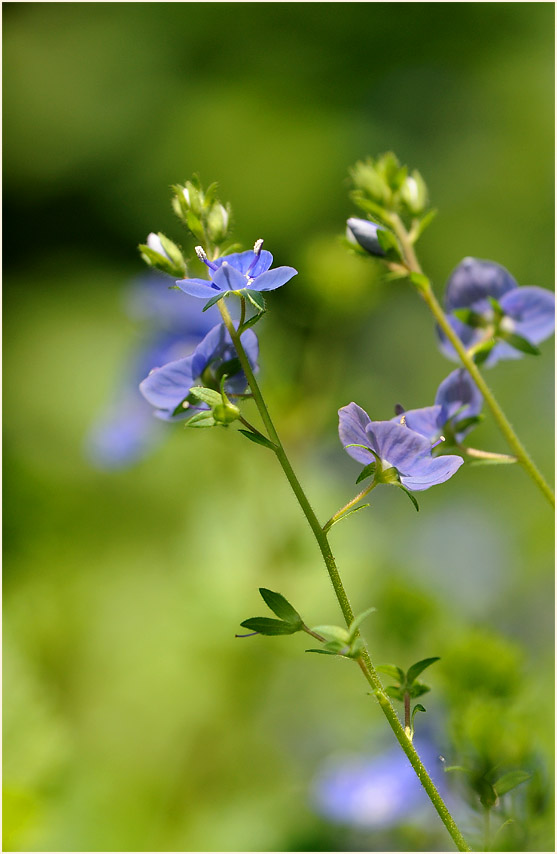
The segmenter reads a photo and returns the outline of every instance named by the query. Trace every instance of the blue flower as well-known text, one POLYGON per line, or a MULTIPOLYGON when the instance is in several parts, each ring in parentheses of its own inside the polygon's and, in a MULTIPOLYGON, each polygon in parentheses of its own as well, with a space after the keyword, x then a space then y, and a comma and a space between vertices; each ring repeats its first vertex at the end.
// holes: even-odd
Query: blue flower
MULTIPOLYGON (((517 335, 533 346, 544 340, 553 333, 555 326, 555 297, 553 292, 534 286, 519 287, 516 281, 506 269, 497 263, 473 258, 465 258, 453 272, 448 281, 445 298, 445 305, 450 325, 468 350, 497 333, 496 324, 502 335, 517 335), (474 326, 455 316, 454 312, 463 309, 469 310, 473 316, 474 326), (490 299, 497 301, 503 313, 502 319, 497 318, 494 306, 490 299)), ((499 359, 517 359, 522 357, 521 351, 504 340, 498 340, 485 361, 486 366, 494 365, 499 359)), ((458 356, 442 330, 438 329, 441 348, 450 359, 457 360, 458 356)))
MULTIPOLYGON (((364 829, 386 828, 397 824, 402 820, 407 821, 410 817, 423 809, 427 812, 429 801, 412 767, 403 753, 396 747, 377 756, 348 755, 331 758, 319 772, 312 786, 312 799, 318 812, 331 821, 364 829)), ((440 764, 438 751, 428 737, 418 735, 415 740, 415 746, 441 792, 445 787, 444 775, 440 764)))
MULTIPOLYGON (((245 375, 241 369, 233 343, 224 324, 218 324, 205 337, 188 357, 173 361, 159 368, 152 370, 148 377, 141 382, 139 387, 142 394, 150 404, 156 408, 155 415, 162 420, 181 420, 208 408, 205 404, 187 400, 190 390, 193 386, 202 385, 219 390, 221 377, 226 374, 225 389, 228 394, 241 394, 246 390, 247 382, 245 375)), ((258 341, 254 332, 248 328, 242 335, 242 343, 253 370, 257 371, 258 341)))
POLYGON ((112 400, 91 427, 85 439, 85 454, 94 465, 107 469, 115 469, 133 464, 152 450, 164 436, 165 426, 154 418, 152 408, 141 394, 138 387, 140 382, 153 367, 187 356, 214 325, 220 315, 216 307, 203 312, 199 301, 168 288, 172 280, 162 275, 149 274, 137 278, 124 292, 124 309, 132 320, 143 322, 147 327, 147 333, 136 350, 132 352, 112 394, 112 400))
POLYGON ((196 251, 201 260, 208 266, 211 280, 192 278, 176 281, 177 286, 186 293, 199 298, 208 299, 216 296, 219 292, 240 291, 247 288, 257 291, 266 291, 273 290, 283 285, 298 273, 293 267, 284 266, 269 270, 274 258, 270 252, 261 249, 263 241, 258 239, 253 250, 232 254, 210 261, 201 247, 196 247, 196 251))
POLYGON ((401 484, 411 491, 422 491, 449 479, 464 462, 460 456, 450 455, 433 457, 431 443, 426 437, 402 424, 391 421, 372 421, 364 410, 353 402, 339 410, 339 436, 349 455, 365 465, 379 460, 383 473, 389 469, 395 469, 401 484))
POLYGON ((377 232, 381 230, 379 226, 369 220, 354 217, 347 219, 347 229, 346 236, 352 243, 356 243, 371 254, 382 257, 386 254, 381 245, 377 236, 377 232))
POLYGON ((451 373, 439 386, 433 406, 407 411, 391 420, 401 424, 422 435, 432 443, 443 436, 446 440, 460 442, 475 425, 475 420, 465 423, 470 419, 476 419, 482 409, 483 397, 467 371, 462 368, 451 373), (460 424, 464 425, 459 429, 460 424))

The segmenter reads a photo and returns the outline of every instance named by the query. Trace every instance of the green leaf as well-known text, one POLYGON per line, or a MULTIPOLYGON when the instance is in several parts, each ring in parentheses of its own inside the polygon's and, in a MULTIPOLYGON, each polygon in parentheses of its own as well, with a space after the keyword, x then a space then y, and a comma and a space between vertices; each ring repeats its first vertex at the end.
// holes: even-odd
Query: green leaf
POLYGON ((483 315, 477 313, 467 308, 459 308, 453 310, 452 314, 463 323, 474 328, 486 328, 487 323, 483 315))
POLYGON ((423 216, 414 232, 414 242, 418 240, 429 225, 432 223, 438 212, 436 209, 433 209, 423 216))
POLYGON ((185 423, 185 427, 190 428, 202 428, 215 426, 215 421, 211 411, 202 411, 193 416, 187 421, 185 423))
POLYGON ((244 321, 244 323, 239 327, 238 332, 240 336, 244 331, 249 328, 254 326, 259 320, 263 318, 263 317, 266 312, 260 312, 255 314, 251 317, 244 321))
POLYGON ((280 619, 301 629, 303 624, 302 618, 289 602, 280 593, 274 592, 266 588, 259 588, 259 592, 267 605, 280 619))
POLYGON ((497 794, 494 788, 484 777, 474 780, 473 787, 479 796, 481 804, 487 809, 489 809, 496 805, 497 801, 497 794))
POLYGON ((223 400, 221 394, 211 389, 200 386, 195 386, 191 388, 189 393, 198 399, 212 407, 222 404, 223 400))
POLYGON ((318 649, 309 649, 305 650, 305 652, 321 654, 338 656, 337 652, 330 650, 322 648, 318 649))
POLYGON ((350 510, 345 513, 339 517, 329 524, 323 529, 325 533, 330 530, 333 526, 347 518, 357 512, 370 506, 370 504, 366 503, 350 510))
POLYGON ((371 462, 363 468, 358 477, 356 481, 356 484, 360 483, 363 480, 374 475, 376 470, 376 462, 371 462))
POLYGON ((226 296, 229 292, 225 291, 221 291, 207 301, 203 307, 202 311, 204 312, 214 305, 226 296))
POLYGON ((241 626, 255 632, 269 636, 292 634, 300 630, 299 628, 291 624, 282 621, 264 617, 254 617, 241 622, 241 626))
POLYGON ((239 432, 255 443, 263 446, 268 448, 272 450, 276 450, 276 445, 264 436, 263 435, 246 430, 240 429, 239 432))
POLYGON ((479 415, 471 416, 460 421, 454 424, 453 431, 456 435, 457 434, 469 428, 477 425, 482 422, 486 417, 482 414, 479 415))
POLYGON ((408 692, 413 700, 414 699, 430 691, 430 687, 422 683, 415 682, 408 688, 408 692))
POLYGON ((355 634, 359 627, 366 618, 372 613, 376 611, 376 608, 372 607, 357 615, 351 623, 349 629, 349 639, 351 640, 354 638, 355 634))
POLYGON ((489 356, 492 350, 496 343, 495 339, 493 338, 488 341, 484 343, 474 352, 473 359, 476 365, 480 366, 485 363, 489 356))
POLYGON ((399 667, 394 665, 386 664, 377 666, 377 670, 385 674, 398 681, 402 685, 405 681, 405 674, 403 670, 399 667))
POLYGON ((403 692, 401 689, 394 686, 387 686, 385 689, 385 693, 390 697, 400 701, 400 702, 404 702, 404 697, 403 692))
POLYGON ((399 483, 395 483, 394 485, 398 486, 408 497, 411 501, 415 508, 418 513, 419 511, 419 505, 417 500, 413 494, 405 487, 399 483))
POLYGON ((540 349, 531 343, 526 339, 516 334, 500 330, 497 333, 499 338, 500 338, 514 348, 526 354, 535 355, 540 355, 541 353, 540 349))
POLYGON ((516 770, 503 775, 492 785, 499 797, 531 778, 530 774, 524 771, 516 770))
POLYGON ((410 667, 407 672, 407 682, 410 686, 417 676, 441 658, 437 656, 424 659, 417 662, 410 667))
POLYGON ((408 277, 412 284, 416 286, 419 291, 425 290, 430 286, 430 282, 427 276, 423 273, 411 272, 408 277))
POLYGON ((247 288, 242 291, 242 295, 247 297, 247 298, 255 307, 260 314, 266 311, 266 303, 265 298, 261 292, 247 288))
POLYGON ((423 712, 425 713, 426 711, 425 707, 421 704, 416 704, 413 709, 412 711, 411 718, 411 725, 412 731, 414 728, 414 719, 415 715, 418 711, 423 712))
POLYGON ((337 626, 324 625, 320 626, 312 627, 312 631, 322 636, 329 641, 335 641, 342 644, 344 646, 349 644, 349 635, 348 630, 337 626))

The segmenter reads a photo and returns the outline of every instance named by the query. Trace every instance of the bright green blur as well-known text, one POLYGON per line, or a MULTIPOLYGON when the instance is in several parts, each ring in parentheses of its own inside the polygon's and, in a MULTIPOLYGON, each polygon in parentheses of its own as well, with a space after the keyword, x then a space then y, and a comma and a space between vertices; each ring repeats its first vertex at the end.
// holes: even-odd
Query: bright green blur
MULTIPOLYGON (((83 455, 83 436, 108 399, 140 335, 121 310, 121 288, 143 269, 136 247, 150 231, 162 231, 192 255, 193 246, 170 209, 170 186, 198 172, 204 183, 219 180, 221 199, 232 202, 237 238, 248 249, 261 237, 276 263, 297 267, 299 276, 269 297, 269 312, 260 326, 262 388, 286 448, 319 518, 325 521, 354 496, 359 468, 340 447, 336 411, 354 399, 376 419, 390 418, 398 401, 408 409, 431 404, 440 381, 454 368, 437 350, 428 310, 406 284, 380 282, 380 264, 348 254, 340 240, 346 218, 359 213, 348 199, 347 169, 357 160, 390 149, 424 176, 438 214, 417 249, 439 295, 450 271, 466 254, 499 261, 522 283, 551 287, 553 276, 553 6, 547 3, 9 4, 4 7, 5 300, 4 851, 253 851, 446 850, 450 840, 432 810, 393 829, 367 832, 329 823, 312 809, 311 782, 331 754, 381 754, 395 742, 355 665, 304 653, 314 642, 301 636, 235 640, 242 619, 269 614, 257 591, 261 585, 285 594, 309 625, 341 623, 340 614, 312 535, 272 454, 229 428, 194 432, 170 425, 167 442, 133 468, 110 474, 90 467, 83 455)), ((369 508, 333 528, 329 537, 355 611, 377 608, 363 628, 374 661, 407 667, 421 658, 442 657, 423 678, 431 687, 415 729, 431 726, 447 764, 529 770, 534 779, 507 795, 491 820, 493 834, 507 816, 516 819, 491 842, 493 850, 552 850, 553 653, 552 517, 542 495, 517 466, 466 466, 451 481, 421 494, 419 515, 399 489, 376 489, 369 508)), ((539 356, 500 364, 488 374, 493 390, 542 472, 552 476, 552 340, 539 356)), ((484 819, 464 806, 463 790, 455 787, 456 816, 475 848, 483 848, 484 819)), ((489 416, 468 441, 485 450, 508 451, 489 416)), ((258 417, 249 402, 243 410, 249 421, 258 417)))

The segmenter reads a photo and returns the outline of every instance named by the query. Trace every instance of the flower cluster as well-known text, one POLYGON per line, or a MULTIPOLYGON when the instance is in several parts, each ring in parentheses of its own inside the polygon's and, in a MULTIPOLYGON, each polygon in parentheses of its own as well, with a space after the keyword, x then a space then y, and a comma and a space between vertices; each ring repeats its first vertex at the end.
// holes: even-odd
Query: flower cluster
MULTIPOLYGON (((484 345, 486 349, 485 366, 492 366, 499 360, 521 358, 522 352, 535 352, 535 346, 553 333, 555 326, 555 294, 537 286, 519 286, 511 274, 502 266, 494 262, 469 257, 463 260, 453 272, 448 280, 445 297, 445 307, 451 327, 468 350, 474 350, 484 345)), ((438 328, 441 350, 451 359, 458 360, 458 355, 442 330, 438 328)))

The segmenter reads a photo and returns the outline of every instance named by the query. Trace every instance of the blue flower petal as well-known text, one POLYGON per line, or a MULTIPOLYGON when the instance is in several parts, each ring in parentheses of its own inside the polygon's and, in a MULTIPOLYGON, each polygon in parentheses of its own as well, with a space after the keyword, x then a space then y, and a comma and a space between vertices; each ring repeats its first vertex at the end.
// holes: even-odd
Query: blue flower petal
POLYGON ((223 264, 227 264, 245 275, 248 269, 255 257, 253 250, 248 250, 240 253, 233 253, 229 255, 221 257, 212 262, 219 269, 223 264))
POLYGON ((461 457, 454 455, 446 455, 434 458, 426 456, 416 460, 412 472, 407 475, 401 475, 400 479, 403 485, 412 491, 422 491, 431 487, 444 482, 454 475, 458 469, 464 462, 461 457))
POLYGON ((371 441, 370 445, 382 459, 397 469, 401 473, 411 473, 416 465, 416 461, 426 454, 430 454, 431 444, 425 437, 411 430, 406 426, 388 421, 370 422, 366 431, 371 441))
POLYGON ((184 292, 195 297, 207 299, 215 295, 217 289, 207 280, 192 278, 181 280, 176 281, 176 285, 184 292))
POLYGON ((154 406, 160 409, 173 411, 184 399, 194 384, 194 378, 192 374, 192 366, 193 356, 187 357, 167 364, 160 368, 154 369, 148 377, 141 382, 139 388, 144 397, 154 406))
POLYGON ((290 280, 293 276, 297 275, 297 270, 288 266, 282 266, 262 273, 252 282, 250 286, 252 290, 263 291, 273 290, 283 285, 290 280))
POLYGON ((446 291, 445 302, 447 311, 450 312, 457 308, 470 307, 475 303, 490 296, 498 300, 506 293, 519 286, 510 273, 502 266, 494 262, 469 257, 464 259, 452 273, 449 278, 446 291))
POLYGON ((212 278, 214 283, 218 289, 223 291, 230 290, 240 290, 246 287, 247 281, 246 276, 236 268, 225 262, 216 271, 212 273, 212 278))
POLYGON ((441 422, 441 429, 447 421, 456 416, 457 421, 478 415, 482 409, 483 397, 467 371, 462 368, 451 373, 440 385, 434 402, 442 407, 441 422))
POLYGON ((514 322, 514 332, 527 340, 535 345, 553 334, 555 327, 555 294, 547 289, 534 286, 524 286, 505 294, 501 300, 501 306, 505 312, 514 322))
POLYGON ((348 454, 359 462, 365 464, 372 462, 375 459, 370 452, 358 447, 345 447, 348 445, 357 444, 372 447, 370 438, 366 431, 367 426, 371 423, 371 419, 363 409, 353 402, 339 410, 339 434, 340 440, 348 454))
POLYGON ((254 278, 260 275, 268 270, 271 266, 273 259, 273 255, 269 252, 265 250, 262 250, 259 256, 257 261, 252 268, 250 272, 250 276, 254 278))
POLYGON ((442 407, 439 405, 431 406, 413 410, 408 410, 404 415, 407 428, 425 437, 431 443, 438 439, 442 431, 442 428, 445 422, 442 418, 442 407))

